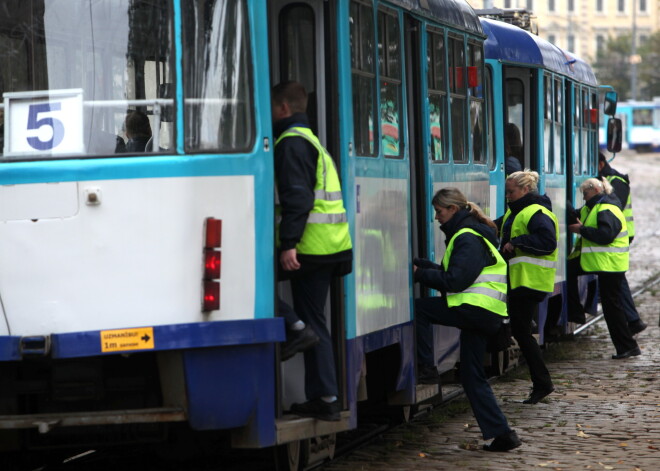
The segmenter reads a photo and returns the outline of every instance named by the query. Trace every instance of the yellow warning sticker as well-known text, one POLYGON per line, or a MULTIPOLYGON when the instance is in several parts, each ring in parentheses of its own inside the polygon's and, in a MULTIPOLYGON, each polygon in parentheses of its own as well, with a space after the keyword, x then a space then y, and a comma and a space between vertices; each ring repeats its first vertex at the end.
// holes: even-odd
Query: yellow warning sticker
POLYGON ((100 336, 102 352, 112 352, 132 350, 154 349, 154 342, 153 327, 142 327, 144 328, 127 329, 109 330, 101 331, 100 336))

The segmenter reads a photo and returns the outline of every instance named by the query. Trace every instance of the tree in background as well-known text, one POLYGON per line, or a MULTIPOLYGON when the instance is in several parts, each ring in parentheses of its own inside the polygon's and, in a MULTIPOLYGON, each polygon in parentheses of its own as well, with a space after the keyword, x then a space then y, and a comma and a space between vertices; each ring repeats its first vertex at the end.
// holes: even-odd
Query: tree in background
MULTIPOLYGON (((631 100, 631 70, 630 59, 632 47, 631 34, 614 38, 610 37, 604 49, 599 51, 594 68, 599 83, 613 86, 618 93, 619 101, 631 100)), ((637 54, 641 57, 641 62, 637 64, 637 101, 650 101, 656 96, 660 96, 660 31, 657 31, 637 47, 637 54)))
POLYGON ((656 31, 645 41, 639 46, 638 51, 643 61, 638 66, 639 100, 651 100, 655 97, 660 97, 660 31, 656 31))

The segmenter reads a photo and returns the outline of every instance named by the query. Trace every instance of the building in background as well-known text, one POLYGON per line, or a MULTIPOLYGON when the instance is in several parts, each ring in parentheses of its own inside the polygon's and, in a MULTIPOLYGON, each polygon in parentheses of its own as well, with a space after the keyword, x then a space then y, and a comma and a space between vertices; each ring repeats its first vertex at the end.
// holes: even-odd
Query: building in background
MULTIPOLYGON (((660 0, 467 0, 474 9, 507 8, 525 9, 532 12, 537 18, 539 36, 569 51, 590 62, 595 62, 598 50, 606 48, 608 37, 614 38, 631 34, 635 30, 636 46, 640 45, 656 31, 660 28, 660 0)), ((639 57, 632 56, 631 61, 639 60, 639 57)))

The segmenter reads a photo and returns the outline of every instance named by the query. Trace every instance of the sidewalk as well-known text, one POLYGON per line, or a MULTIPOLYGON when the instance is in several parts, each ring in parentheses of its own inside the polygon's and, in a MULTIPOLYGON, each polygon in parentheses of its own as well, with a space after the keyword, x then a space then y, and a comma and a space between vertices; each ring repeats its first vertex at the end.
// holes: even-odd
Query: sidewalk
POLYGON ((442 470, 496 471, 541 469, 556 470, 597 470, 654 471, 660 469, 660 346, 659 341, 660 283, 636 298, 640 315, 650 326, 636 337, 643 355, 624 360, 611 360, 614 350, 603 319, 573 340, 552 344, 546 352, 546 360, 556 388, 555 392, 536 405, 525 405, 520 402, 527 396, 530 384, 526 366, 494 383, 493 388, 513 429, 517 431, 524 445, 508 453, 493 453, 480 450, 483 443, 479 429, 465 399, 438 409, 432 415, 397 428, 372 444, 321 468, 325 471, 442 470), (447 417, 449 411, 457 412, 451 417, 447 417))

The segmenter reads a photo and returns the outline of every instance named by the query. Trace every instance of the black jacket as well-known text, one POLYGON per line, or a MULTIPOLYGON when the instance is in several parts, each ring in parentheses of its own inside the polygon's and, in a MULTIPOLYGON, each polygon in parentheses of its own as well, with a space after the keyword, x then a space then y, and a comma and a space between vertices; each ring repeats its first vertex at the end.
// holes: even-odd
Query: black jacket
MULTIPOLYGON (((414 264, 418 267, 414 276, 415 280, 440 291, 444 294, 448 292, 460 292, 468 288, 480 274, 485 267, 493 265, 496 261, 485 243, 477 235, 466 233, 459 236, 454 242, 454 246, 447 270, 443 270, 442 266, 423 259, 415 259, 414 264)), ((445 245, 448 244, 451 239, 460 229, 469 228, 474 230, 483 236, 496 247, 498 243, 495 230, 475 219, 467 209, 461 209, 446 223, 441 225, 441 229, 446 235, 445 245)))
MULTIPOLYGON (((282 218, 280 225, 280 250, 293 249, 302 238, 308 216, 314 205, 314 189, 316 182, 316 172, 318 160, 318 151, 310 142, 303 138, 294 136, 285 138, 275 146, 274 157, 274 165, 282 218)), ((276 139, 288 129, 292 127, 309 127, 308 117, 303 113, 296 113, 290 117, 277 121, 274 125, 274 135, 276 139)), ((335 254, 319 256, 298 254, 299 261, 318 262, 323 263, 352 261, 352 249, 335 254)))
POLYGON ((147 145, 152 136, 137 136, 128 140, 125 146, 125 152, 129 153, 134 152, 145 152, 147 145))
MULTIPOLYGON (((599 211, 597 218, 597 228, 582 226, 580 230, 580 235, 590 241, 600 245, 608 245, 613 242, 622 229, 622 225, 619 219, 609 210, 599 211)), ((594 196, 586 202, 585 206, 592 210, 596 204, 603 203, 611 204, 620 207, 620 203, 617 197, 613 195, 599 194, 594 196)))
POLYGON ((620 207, 623 211, 630 193, 630 181, 628 175, 622 174, 615 170, 606 162, 605 165, 599 173, 599 177, 605 177, 615 176, 620 177, 625 181, 623 181, 618 178, 614 179, 610 182, 613 188, 615 194, 621 203, 620 207))
POLYGON ((511 240, 511 227, 516 216, 524 209, 533 204, 537 204, 542 206, 551 211, 552 207, 551 200, 545 195, 540 195, 537 193, 528 193, 516 201, 508 204, 511 213, 507 219, 503 227, 500 228, 501 246, 509 242, 515 247, 533 255, 550 255, 557 247, 557 243, 555 227, 553 221, 539 209, 530 219, 527 226, 529 234, 518 236, 511 240))

